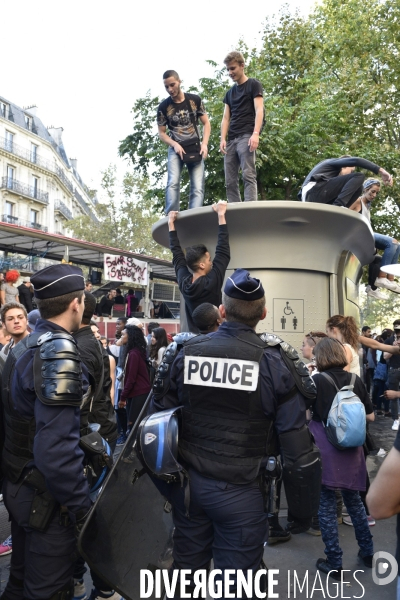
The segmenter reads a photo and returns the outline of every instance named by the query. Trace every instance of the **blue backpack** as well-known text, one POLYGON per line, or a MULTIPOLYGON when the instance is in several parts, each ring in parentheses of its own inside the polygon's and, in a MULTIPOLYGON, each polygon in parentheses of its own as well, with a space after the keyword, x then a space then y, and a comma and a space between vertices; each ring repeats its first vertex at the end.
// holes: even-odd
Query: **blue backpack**
POLYGON ((352 374, 351 380, 349 385, 343 387, 339 390, 331 377, 325 373, 320 373, 333 384, 337 392, 334 398, 330 409, 325 427, 327 437, 331 444, 340 449, 344 449, 362 446, 365 442, 366 434, 366 418, 365 407, 358 396, 353 391, 356 375, 352 374))

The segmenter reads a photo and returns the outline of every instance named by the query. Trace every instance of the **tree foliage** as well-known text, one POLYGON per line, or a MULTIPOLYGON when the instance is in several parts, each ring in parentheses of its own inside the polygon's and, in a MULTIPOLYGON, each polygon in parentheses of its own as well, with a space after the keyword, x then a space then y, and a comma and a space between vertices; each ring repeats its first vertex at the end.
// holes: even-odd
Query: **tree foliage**
POLYGON ((98 223, 94 223, 90 216, 81 216, 69 222, 69 227, 76 238, 138 253, 160 258, 170 259, 170 252, 156 243, 153 239, 151 233, 152 226, 160 217, 152 209, 148 194, 149 184, 147 179, 131 173, 126 173, 120 184, 117 179, 115 165, 110 165, 102 174, 101 186, 104 194, 103 201, 98 204, 96 209, 99 219, 98 223))
MULTIPOLYGON (((261 137, 256 159, 259 199, 294 199, 305 176, 316 163, 325 158, 345 154, 364 156, 397 175, 400 155, 400 103, 399 90, 400 64, 399 60, 400 42, 398 31, 400 20, 400 0, 324 0, 309 16, 303 17, 284 8, 278 17, 266 20, 260 49, 249 49, 243 41, 238 44, 246 59, 246 74, 261 81, 265 91, 266 126, 261 137)), ((157 137, 155 119, 160 97, 152 98, 149 93, 133 105, 133 131, 120 144, 119 153, 130 160, 136 174, 150 179, 151 184, 144 193, 158 211, 163 208, 166 170, 166 148, 157 137)), ((215 62, 209 61, 215 68, 214 77, 200 79, 197 86, 189 90, 200 94, 205 102, 212 126, 206 170, 206 205, 226 196, 222 157, 219 151, 219 131, 223 108, 222 98, 230 85, 225 70, 215 62)), ((373 226, 377 231, 400 237, 399 215, 400 207, 400 191, 396 186, 389 192, 385 189, 373 210, 373 226)), ((188 205, 188 181, 185 169, 181 190, 182 209, 188 205)))

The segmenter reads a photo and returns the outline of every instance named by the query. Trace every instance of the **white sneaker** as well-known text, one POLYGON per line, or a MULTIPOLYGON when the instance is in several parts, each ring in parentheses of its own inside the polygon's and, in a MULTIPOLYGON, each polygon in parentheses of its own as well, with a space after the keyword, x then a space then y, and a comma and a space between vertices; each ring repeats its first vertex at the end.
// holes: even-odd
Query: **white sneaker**
POLYGON ((382 448, 380 448, 379 451, 378 451, 376 456, 384 458, 387 454, 387 451, 382 448))
POLYGON ((396 431, 399 430, 399 420, 394 420, 392 427, 392 430, 396 431))
POLYGON ((385 277, 381 277, 383 278, 378 278, 376 279, 374 284, 375 286, 388 289, 392 291, 396 291, 397 287, 400 287, 393 281, 391 281, 385 277))
POLYGON ((367 296, 370 297, 377 299, 387 299, 387 296, 378 290, 373 290, 370 288, 367 292, 367 296))

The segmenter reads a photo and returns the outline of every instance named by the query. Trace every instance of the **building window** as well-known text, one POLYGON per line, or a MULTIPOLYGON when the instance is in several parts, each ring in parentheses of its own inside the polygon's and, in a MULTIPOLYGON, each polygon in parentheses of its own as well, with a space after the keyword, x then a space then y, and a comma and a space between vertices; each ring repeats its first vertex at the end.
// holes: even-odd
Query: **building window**
POLYGON ((34 176, 32 178, 33 196, 35 198, 37 198, 38 194, 39 186, 39 178, 34 176))
POLYGON ((5 149, 10 152, 13 152, 13 146, 14 134, 9 131, 6 130, 5 135, 6 136, 5 139, 6 140, 5 149))
POLYGON ((14 209, 14 204, 10 202, 6 201, 5 204, 5 213, 2 220, 7 223, 13 224, 17 222, 19 220, 13 215, 14 209))
POLYGON ((8 105, 5 103, 0 101, 0 116, 7 119, 9 111, 8 110, 8 105))
POLYGON ((25 125, 27 129, 32 130, 32 117, 25 115, 25 125))
POLYGON ((38 224, 38 211, 31 209, 30 210, 30 224, 32 228, 37 228, 38 224))
POLYGON ((13 167, 9 166, 7 166, 7 188, 12 189, 13 189, 13 185, 15 173, 15 169, 13 167))
POLYGON ((31 144, 31 161, 32 163, 36 163, 37 161, 37 153, 38 147, 36 144, 32 143, 31 144))

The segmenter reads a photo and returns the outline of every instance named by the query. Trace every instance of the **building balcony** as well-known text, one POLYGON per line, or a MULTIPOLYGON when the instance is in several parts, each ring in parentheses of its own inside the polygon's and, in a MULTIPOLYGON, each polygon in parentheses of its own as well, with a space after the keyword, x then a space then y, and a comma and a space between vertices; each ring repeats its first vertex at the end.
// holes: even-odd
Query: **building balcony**
POLYGON ((16 144, 12 141, 0 136, 0 148, 19 157, 56 174, 60 180, 72 194, 74 190, 73 186, 64 173, 62 169, 50 161, 43 158, 35 151, 30 150, 16 144))
POLYGON ((89 206, 82 197, 77 190, 78 189, 75 189, 74 194, 75 199, 76 199, 82 208, 86 215, 89 215, 94 221, 98 222, 97 218, 89 206))
POLYGON ((36 222, 26 221, 17 217, 10 215, 3 214, 1 217, 1 221, 5 223, 26 227, 39 230, 44 232, 48 232, 48 228, 36 222))
POLYGON ((58 212, 68 220, 72 220, 73 219, 73 215, 71 211, 62 201, 56 199, 55 204, 55 212, 58 212))
POLYGON ((3 177, 1 180, 1 189, 6 189, 18 195, 23 196, 41 203, 47 205, 49 202, 48 193, 42 191, 32 186, 24 184, 22 182, 12 179, 8 177, 3 177))

